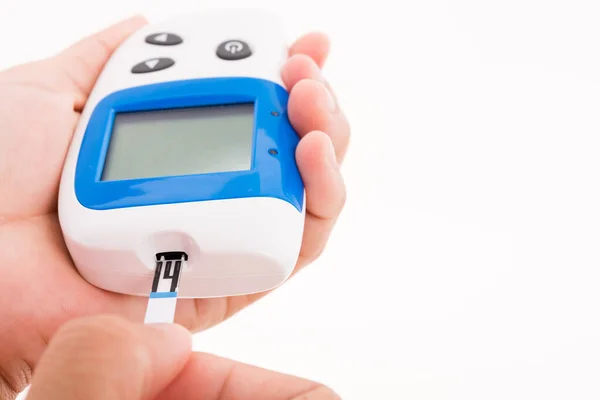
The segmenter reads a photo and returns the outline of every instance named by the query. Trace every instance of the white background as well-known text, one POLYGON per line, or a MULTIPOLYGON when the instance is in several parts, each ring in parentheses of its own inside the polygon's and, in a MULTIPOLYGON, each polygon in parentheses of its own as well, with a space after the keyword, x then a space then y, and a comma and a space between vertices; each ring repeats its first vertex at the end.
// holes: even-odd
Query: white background
MULTIPOLYGON (((600 397, 600 248, 600 30, 598 1, 570 0, 445 0, 342 2, 319 0, 286 1, 252 1, 281 10, 294 36, 316 28, 330 34, 334 45, 326 71, 353 125, 353 143, 344 169, 349 191, 348 204, 325 254, 320 261, 262 301, 222 325, 195 338, 197 349, 324 382, 346 399, 591 399, 600 397)), ((139 11, 152 20, 201 8, 203 2, 178 0, 28 1, 0 0, 0 67, 52 54, 82 36, 139 11)))

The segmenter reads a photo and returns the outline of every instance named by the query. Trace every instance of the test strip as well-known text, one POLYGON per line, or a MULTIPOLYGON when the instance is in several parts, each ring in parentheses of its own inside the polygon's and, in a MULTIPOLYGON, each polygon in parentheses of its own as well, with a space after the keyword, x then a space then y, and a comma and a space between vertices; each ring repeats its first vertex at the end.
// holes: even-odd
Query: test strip
POLYGON ((181 253, 163 253, 158 255, 155 268, 155 273, 149 298, 144 322, 145 324, 162 323, 173 323, 176 309, 177 299, 181 273, 183 269, 183 265, 187 258, 185 254, 181 253))

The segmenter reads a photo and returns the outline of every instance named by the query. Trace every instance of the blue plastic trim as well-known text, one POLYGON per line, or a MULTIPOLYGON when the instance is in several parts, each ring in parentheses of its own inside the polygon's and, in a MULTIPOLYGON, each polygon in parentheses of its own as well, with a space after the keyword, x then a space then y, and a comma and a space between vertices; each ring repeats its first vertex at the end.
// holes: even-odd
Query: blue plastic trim
POLYGON ((151 292, 149 297, 152 298, 170 298, 177 297, 179 293, 175 292, 151 292))
POLYGON ((304 187, 295 159, 295 150, 300 139, 290 124, 287 112, 288 93, 282 86, 270 81, 252 78, 213 78, 160 83, 122 90, 109 95, 99 102, 90 117, 82 142, 75 172, 75 194, 80 204, 91 209, 102 210, 163 204, 251 197, 271 197, 283 200, 293 205, 299 211, 303 209, 304 187), (100 181, 116 113, 232 104, 255 103, 255 120, 251 169, 246 171, 109 181, 100 181), (276 154, 270 154, 271 149, 276 150, 276 154))

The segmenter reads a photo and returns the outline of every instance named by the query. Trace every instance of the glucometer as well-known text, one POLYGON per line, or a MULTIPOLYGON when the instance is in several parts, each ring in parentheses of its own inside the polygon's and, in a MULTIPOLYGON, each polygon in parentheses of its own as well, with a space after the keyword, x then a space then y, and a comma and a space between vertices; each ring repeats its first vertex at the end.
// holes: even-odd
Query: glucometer
POLYGON ((287 280, 296 264, 302 239, 305 210, 304 186, 295 161, 295 151, 299 138, 289 122, 287 111, 288 94, 281 79, 281 69, 287 57, 286 40, 277 16, 262 10, 213 10, 146 26, 129 37, 113 54, 98 78, 82 113, 66 158, 59 194, 59 218, 66 244, 78 271, 89 283, 106 290, 139 296, 201 298, 249 294, 272 289, 287 280))

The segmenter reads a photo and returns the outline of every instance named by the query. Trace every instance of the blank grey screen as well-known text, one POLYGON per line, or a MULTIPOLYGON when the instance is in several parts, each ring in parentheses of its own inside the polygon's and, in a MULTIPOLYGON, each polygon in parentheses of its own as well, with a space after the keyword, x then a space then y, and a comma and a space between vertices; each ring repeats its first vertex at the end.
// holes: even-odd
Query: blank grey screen
POLYGON ((115 119, 102 176, 103 181, 119 180, 249 170, 251 166, 252 145, 254 122, 254 104, 217 106, 129 113, 116 113, 115 119))

